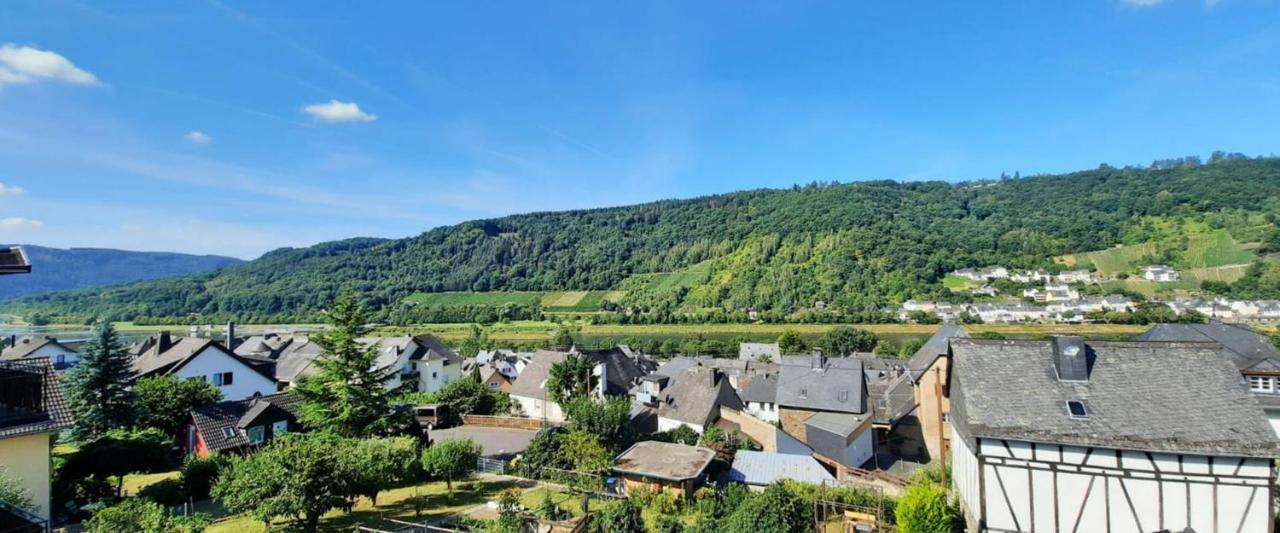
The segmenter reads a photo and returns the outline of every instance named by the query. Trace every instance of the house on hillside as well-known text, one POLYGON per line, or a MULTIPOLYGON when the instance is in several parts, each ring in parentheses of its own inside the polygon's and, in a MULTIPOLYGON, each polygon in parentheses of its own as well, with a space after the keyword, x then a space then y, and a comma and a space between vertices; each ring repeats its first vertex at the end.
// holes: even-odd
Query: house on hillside
POLYGON ((1227 358, 1235 365, 1246 381, 1253 398, 1263 409, 1272 428, 1280 435, 1280 351, 1271 343, 1269 338, 1243 325, 1218 323, 1203 324, 1155 324, 1139 337, 1140 341, 1214 342, 1221 345, 1227 358))
POLYGON ((185 437, 182 441, 184 453, 203 458, 213 453, 241 453, 266 444, 284 433, 302 431, 302 426, 298 423, 300 398, 289 391, 271 395, 233 401, 227 401, 191 410, 185 437))
POLYGON ((1070 271, 1063 271, 1056 276, 1057 281, 1064 284, 1081 283, 1095 283, 1098 281, 1096 276, 1091 272, 1087 270, 1072 270, 1070 271))
MULTIPOLYGON (((72 426, 72 415, 63 396, 63 391, 52 363, 44 357, 0 361, 0 469, 32 498, 32 509, 18 509, 0 503, 0 529, 7 531, 46 531, 51 514, 51 439, 61 431, 72 426)), ((4 265, 4 254, 0 252, 0 265, 4 265)))
POLYGON ((783 357, 779 373, 776 398, 780 425, 785 432, 814 450, 814 457, 841 472, 841 467, 860 467, 872 457, 874 444, 871 410, 868 405, 863 362, 856 358, 828 358, 816 349, 811 356, 783 357))
POLYGON ((1144 267, 1142 273, 1143 279, 1156 282, 1177 282, 1180 278, 1178 271, 1166 265, 1150 265, 1144 267))
POLYGON ((182 379, 196 379, 203 380, 218 386, 224 399, 236 400, 275 393, 278 389, 274 376, 273 362, 250 359, 235 354, 217 341, 192 337, 174 337, 167 331, 146 338, 129 349, 133 357, 133 367, 138 379, 155 376, 172 375, 182 379))
POLYGON ((30 358, 47 357, 54 365, 56 369, 61 370, 72 366, 78 362, 78 354, 75 349, 51 336, 26 336, 20 337, 12 336, 6 339, 0 354, 0 360, 13 360, 30 358))
POLYGON ((1221 347, 1210 343, 1088 341, 1079 337, 1058 337, 1044 342, 951 338, 952 371, 950 377, 952 479, 971 531, 1272 531, 1275 488, 1272 461, 1280 455, 1280 442, 1239 382, 1238 370, 1220 354, 1221 347))
POLYGON ((684 425, 701 434, 719 419, 721 409, 726 408, 741 411, 743 407, 741 400, 729 383, 728 377, 715 368, 710 368, 697 366, 685 370, 674 384, 665 388, 657 398, 657 431, 668 431, 684 425))

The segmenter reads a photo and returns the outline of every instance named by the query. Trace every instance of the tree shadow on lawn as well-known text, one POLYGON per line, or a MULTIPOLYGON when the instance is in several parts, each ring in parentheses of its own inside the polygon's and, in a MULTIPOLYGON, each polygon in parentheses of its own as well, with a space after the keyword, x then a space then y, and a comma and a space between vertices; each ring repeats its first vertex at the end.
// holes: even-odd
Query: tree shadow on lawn
POLYGON ((362 499, 360 503, 352 512, 325 518, 322 522, 322 529, 339 529, 345 531, 358 524, 376 528, 396 526, 384 518, 415 522, 432 522, 458 514, 497 498, 501 491, 512 488, 521 488, 527 485, 516 480, 477 480, 456 483, 452 498, 441 484, 435 483, 416 487, 420 490, 415 495, 415 486, 388 491, 379 497, 379 506, 371 507, 367 499, 362 499), (421 517, 416 516, 414 498, 420 498, 421 517))

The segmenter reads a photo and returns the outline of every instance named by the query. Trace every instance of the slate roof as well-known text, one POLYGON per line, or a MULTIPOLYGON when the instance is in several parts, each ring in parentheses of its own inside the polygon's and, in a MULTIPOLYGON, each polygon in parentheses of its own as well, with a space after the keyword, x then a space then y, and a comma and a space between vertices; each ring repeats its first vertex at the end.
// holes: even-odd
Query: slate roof
POLYGON ((1230 354, 1233 361, 1240 370, 1280 371, 1280 351, 1264 336, 1243 325, 1216 323, 1207 324, 1156 324, 1137 338, 1142 341, 1175 341, 1216 342, 1222 345, 1230 354))
POLYGON ((622 473, 673 481, 682 481, 699 477, 715 457, 715 451, 706 448, 654 441, 643 441, 635 444, 617 457, 614 463, 614 470, 622 473))
POLYGON ((750 485, 763 486, 771 484, 776 481, 785 479, 814 484, 822 484, 834 481, 834 477, 812 456, 773 453, 743 450, 736 452, 731 469, 728 474, 730 480, 750 485))
POLYGON ((701 367, 694 367, 683 372, 676 383, 665 388, 659 396, 658 413, 660 417, 698 425, 704 427, 718 416, 720 407, 728 407, 735 410, 742 410, 742 402, 730 385, 726 376, 714 369, 701 367))
POLYGON ((420 349, 410 356, 410 360, 442 360, 449 364, 462 364, 463 358, 433 335, 427 334, 413 336, 413 339, 420 349))
POLYGON ((313 365, 314 360, 323 352, 323 348, 313 341, 306 337, 295 337, 279 354, 275 361, 275 375, 277 382, 292 383, 303 377, 315 374, 319 369, 313 365))
POLYGON ((778 380, 777 375, 767 375, 752 379, 750 384, 744 388, 739 393, 740 399, 745 402, 771 403, 776 403, 777 398, 778 380))
POLYGON ((512 384, 509 394, 513 396, 541 399, 545 399, 549 397, 544 385, 548 377, 552 365, 564 361, 568 354, 563 352, 540 350, 533 355, 529 363, 512 384))
POLYGON ((12 361, 0 361, 0 439, 59 431, 72 425, 73 417, 51 361, 46 356, 12 361))
POLYGON ((1280 443, 1257 404, 1251 401, 1236 369, 1220 355, 1218 344, 1183 342, 1086 342, 1086 352, 1090 365, 1087 383, 1060 382, 1055 375, 1053 341, 988 340, 952 338, 953 367, 951 389, 951 419, 964 438, 985 437, 1146 451, 1260 457, 1280 457, 1280 443), (1067 400, 1084 400, 1090 416, 1084 420, 1068 417, 1067 400))
POLYGON ((643 376, 653 371, 656 367, 656 363, 646 358, 638 361, 629 356, 621 349, 615 347, 610 349, 579 352, 582 356, 586 357, 597 365, 604 364, 606 371, 606 381, 605 394, 612 395, 627 395, 635 382, 643 376))
POLYGON ((0 247, 0 275, 9 274, 23 274, 31 272, 31 265, 25 253, 20 246, 7 247, 0 247))
POLYGON ((812 356, 788 356, 782 358, 777 387, 777 402, 778 406, 824 411, 833 411, 857 414, 866 412, 863 366, 863 362, 856 358, 822 358, 822 365, 815 368, 812 356))
POLYGON ((969 337, 968 333, 961 326, 950 324, 943 324, 938 331, 929 338, 907 361, 907 366, 913 375, 913 379, 917 379, 940 357, 948 353, 950 339, 954 337, 965 338, 969 337))
POLYGON ((739 360, 745 360, 754 361, 758 359, 762 356, 767 357, 770 362, 778 363, 781 359, 781 352, 778 343, 740 343, 739 350, 739 360))
POLYGON ((288 412, 296 420, 299 415, 301 398, 289 392, 236 401, 228 401, 192 409, 191 414, 192 420, 204 440, 206 446, 212 451, 222 451, 247 446, 249 442, 244 430, 255 418, 270 409, 278 408, 288 412), (233 430, 233 437, 227 437, 223 431, 224 427, 233 430))

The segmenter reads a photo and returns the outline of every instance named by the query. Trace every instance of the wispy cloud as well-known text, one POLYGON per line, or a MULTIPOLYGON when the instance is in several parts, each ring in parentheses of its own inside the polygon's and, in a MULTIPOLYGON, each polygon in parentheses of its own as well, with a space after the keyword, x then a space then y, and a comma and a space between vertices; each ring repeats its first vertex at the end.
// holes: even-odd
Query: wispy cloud
POLYGON ((0 219, 0 231, 6 231, 10 232, 14 231, 38 228, 44 225, 42 221, 19 217, 9 217, 0 219))
POLYGON ((95 75, 76 66, 70 61, 58 53, 10 43, 0 44, 0 86, 37 83, 43 81, 53 81, 79 85, 95 86, 102 84, 95 75))
POLYGON ((194 130, 189 132, 183 137, 193 144, 204 145, 210 144, 213 140, 211 136, 201 131, 194 130))
POLYGON ((23 188, 16 186, 10 186, 0 183, 0 197, 8 197, 19 196, 25 194, 25 190, 23 188))
POLYGON ((331 100, 327 103, 306 105, 301 110, 317 120, 334 123, 349 122, 370 122, 377 119, 376 115, 365 112, 354 102, 343 102, 336 100, 331 100))

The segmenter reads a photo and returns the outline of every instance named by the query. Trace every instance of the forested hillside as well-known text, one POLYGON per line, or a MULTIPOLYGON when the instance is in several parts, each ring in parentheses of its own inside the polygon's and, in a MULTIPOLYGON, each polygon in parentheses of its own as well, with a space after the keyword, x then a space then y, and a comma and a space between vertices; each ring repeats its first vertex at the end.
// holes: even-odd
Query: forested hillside
POLYGON ((208 255, 203 256, 161 252, 145 252, 92 248, 57 249, 25 244, 24 249, 35 267, 29 275, 0 277, 0 300, 14 297, 69 289, 104 286, 143 280, 185 275, 213 270, 244 262, 237 258, 208 255))
MULTIPOLYGON (((1280 214, 1280 159, 1218 160, 1205 164, 1186 163, 1172 168, 1101 168, 1080 172, 975 183, 877 181, 749 191, 607 209, 525 214, 442 227, 402 240, 355 239, 271 252, 259 259, 211 273, 113 287, 28 297, 4 305, 5 310, 83 317, 100 314, 117 319, 308 321, 340 291, 351 288, 367 297, 386 321, 403 322, 449 319, 448 313, 407 296, 448 291, 613 291, 621 301, 601 304, 668 318, 683 313, 739 313, 746 308, 786 315, 823 300, 829 311, 856 319, 911 297, 943 297, 942 276, 955 268, 995 264, 1062 269, 1053 257, 1122 245, 1153 219, 1195 218, 1200 223, 1243 217, 1265 221, 1253 230, 1263 242, 1276 242, 1275 218, 1280 214)), ((483 311, 492 318, 520 318, 537 311, 534 304, 511 303, 483 311)), ((1258 278, 1268 279, 1268 265, 1260 265, 1247 291, 1259 294, 1258 278)), ((468 303, 464 314, 485 306, 468 303)))

